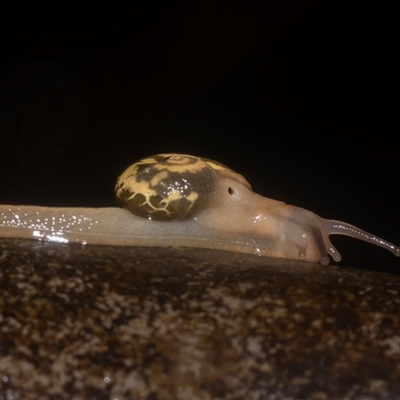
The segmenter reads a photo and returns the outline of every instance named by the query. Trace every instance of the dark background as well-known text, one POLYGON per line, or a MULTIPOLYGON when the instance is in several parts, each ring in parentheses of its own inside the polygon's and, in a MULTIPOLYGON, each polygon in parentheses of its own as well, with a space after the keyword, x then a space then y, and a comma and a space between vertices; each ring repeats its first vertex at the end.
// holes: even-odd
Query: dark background
MULTIPOLYGON (((0 98, 0 203, 78 206, 111 206, 115 204, 113 190, 116 177, 127 165, 141 157, 161 152, 184 152, 215 159, 242 173, 260 194, 310 209, 323 217, 344 220, 400 244, 398 110, 398 53, 397 6, 383 3, 368 4, 355 1, 219 1, 119 2, 92 5, 56 4, 44 7, 15 5, 2 15, 1 31, 0 98)), ((333 239, 344 258, 343 264, 366 268, 400 271, 400 261, 387 252, 348 238, 339 237, 333 239)))

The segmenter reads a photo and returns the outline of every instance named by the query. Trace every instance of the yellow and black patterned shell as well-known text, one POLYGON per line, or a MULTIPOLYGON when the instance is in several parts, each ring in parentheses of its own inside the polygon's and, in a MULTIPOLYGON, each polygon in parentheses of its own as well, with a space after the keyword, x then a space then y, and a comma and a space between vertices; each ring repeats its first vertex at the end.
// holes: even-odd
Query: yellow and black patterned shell
POLYGON ((232 170, 217 162, 210 160, 182 154, 161 154, 145 158, 129 166, 118 179, 115 187, 117 199, 121 202, 122 206, 140 217, 157 220, 165 220, 184 219, 194 214, 207 204, 210 197, 215 191, 218 180, 217 171, 225 171, 229 174, 236 175, 232 170))

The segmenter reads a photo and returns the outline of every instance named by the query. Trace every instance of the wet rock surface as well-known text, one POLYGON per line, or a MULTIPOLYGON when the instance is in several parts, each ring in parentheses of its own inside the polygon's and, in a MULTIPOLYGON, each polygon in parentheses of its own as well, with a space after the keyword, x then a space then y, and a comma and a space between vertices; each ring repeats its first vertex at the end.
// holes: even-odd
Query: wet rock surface
POLYGON ((399 275, 243 255, 209 250, 155 248, 119 248, 96 246, 60 245, 22 240, 0 239, 0 399, 306 399, 400 399, 400 279, 399 275))

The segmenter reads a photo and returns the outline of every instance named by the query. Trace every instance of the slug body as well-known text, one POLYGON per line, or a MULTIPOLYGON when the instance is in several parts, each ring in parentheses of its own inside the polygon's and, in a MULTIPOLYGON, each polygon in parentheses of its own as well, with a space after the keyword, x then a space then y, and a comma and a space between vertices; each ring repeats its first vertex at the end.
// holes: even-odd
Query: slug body
POLYGON ((181 154, 162 154, 141 160, 129 167, 117 180, 116 189, 117 198, 124 208, 66 208, 4 205, 0 206, 0 237, 15 237, 34 238, 62 243, 71 242, 131 246, 179 246, 217 249, 275 257, 318 262, 326 266, 329 262, 329 254, 337 263, 342 258, 329 239, 330 234, 348 235, 385 248, 400 257, 400 248, 384 240, 346 223, 321 218, 307 210, 263 197, 253 192, 250 185, 243 176, 212 160, 181 154))

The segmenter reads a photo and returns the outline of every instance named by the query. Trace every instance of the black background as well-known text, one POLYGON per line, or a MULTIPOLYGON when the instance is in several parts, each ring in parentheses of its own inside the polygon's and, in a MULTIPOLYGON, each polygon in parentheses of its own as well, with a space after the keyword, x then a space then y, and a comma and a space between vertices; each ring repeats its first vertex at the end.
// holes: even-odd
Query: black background
MULTIPOLYGON (((113 189, 116 177, 127 165, 141 157, 161 152, 183 152, 215 159, 243 174, 258 193, 312 210, 323 217, 344 220, 400 244, 398 110, 398 37, 395 5, 349 1, 219 1, 119 2, 88 5, 70 3, 47 5, 14 6, 2 15, 0 82, 1 88, 0 203, 78 206, 111 206, 115 204, 113 189)), ((399 271, 400 261, 387 252, 348 238, 335 237, 334 241, 344 258, 343 265, 399 271)))

